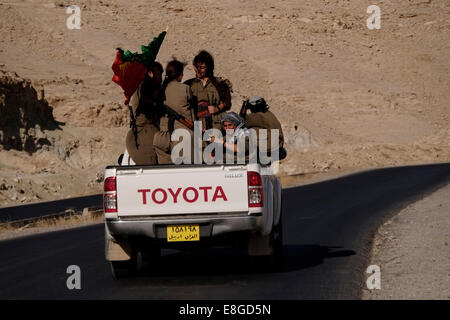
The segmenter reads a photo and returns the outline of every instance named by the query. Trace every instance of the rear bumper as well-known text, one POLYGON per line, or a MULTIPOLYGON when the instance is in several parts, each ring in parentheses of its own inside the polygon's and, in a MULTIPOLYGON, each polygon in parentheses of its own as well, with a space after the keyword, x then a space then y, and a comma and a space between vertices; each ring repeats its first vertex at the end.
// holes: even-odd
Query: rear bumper
POLYGON ((212 237, 228 233, 243 231, 259 231, 262 226, 262 216, 257 216, 245 214, 246 215, 211 216, 180 218, 154 218, 149 219, 141 218, 131 218, 112 220, 106 220, 106 225, 109 231, 112 236, 144 236, 155 239, 166 239, 167 235, 166 230, 166 225, 197 224, 200 226, 200 237, 212 237))

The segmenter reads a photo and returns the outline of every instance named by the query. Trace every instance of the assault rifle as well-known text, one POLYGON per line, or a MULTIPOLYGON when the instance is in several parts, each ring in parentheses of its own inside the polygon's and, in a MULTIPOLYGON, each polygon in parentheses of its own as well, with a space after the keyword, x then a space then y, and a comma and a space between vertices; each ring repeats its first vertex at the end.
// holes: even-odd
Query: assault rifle
POLYGON ((180 114, 170 107, 166 105, 164 105, 164 108, 165 112, 170 116, 168 117, 173 117, 174 119, 182 124, 186 127, 191 130, 194 130, 194 123, 190 120, 186 118, 182 115, 180 114))
MULTIPOLYGON (((152 101, 146 97, 142 97, 142 100, 147 103, 148 103, 153 107, 152 111, 157 113, 159 109, 160 110, 164 113, 166 113, 185 126, 189 129, 194 130, 194 123, 180 114, 170 107, 164 104, 162 107, 162 111, 161 109, 161 105, 157 104, 156 102, 152 101)), ((149 109, 147 112, 151 112, 149 109)))
POLYGON ((240 111, 239 114, 243 119, 245 119, 248 107, 248 100, 246 99, 247 100, 243 100, 242 106, 240 111))

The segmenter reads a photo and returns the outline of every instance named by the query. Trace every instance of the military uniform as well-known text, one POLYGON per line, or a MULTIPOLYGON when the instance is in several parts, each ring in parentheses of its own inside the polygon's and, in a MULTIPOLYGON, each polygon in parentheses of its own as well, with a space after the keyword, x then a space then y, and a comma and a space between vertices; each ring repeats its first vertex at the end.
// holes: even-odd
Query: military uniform
MULTIPOLYGON (((209 105, 217 106, 222 102, 225 107, 220 110, 219 113, 212 115, 212 127, 221 130, 221 119, 224 112, 231 109, 231 83, 227 80, 219 77, 215 77, 212 79, 208 79, 204 86, 200 79, 196 78, 189 79, 184 83, 190 86, 194 100, 198 103, 202 101, 207 101, 209 105)), ((196 109, 196 118, 202 120, 202 127, 206 129, 206 121, 203 117, 200 110, 196 109)))
POLYGON ((267 129, 267 139, 268 137, 267 145, 268 151, 272 151, 271 148, 271 133, 270 129, 279 129, 279 134, 278 149, 283 148, 284 142, 284 137, 281 125, 279 121, 271 111, 267 110, 264 112, 259 112, 247 114, 245 120, 246 127, 249 129, 253 129, 257 132, 258 142, 259 144, 259 129, 267 129))
MULTIPOLYGON (((159 164, 168 164, 172 163, 171 156, 171 152, 173 148, 178 142, 171 142, 171 135, 174 130, 179 128, 189 130, 191 133, 191 155, 193 158, 193 131, 188 129, 187 127, 177 121, 173 118, 166 115, 166 116, 161 119, 161 131, 155 134, 153 142, 154 148, 157 155, 159 164)), ((192 97, 192 93, 189 86, 174 80, 167 84, 165 91, 165 95, 166 99, 164 103, 168 106, 187 119, 193 121, 193 111, 190 104, 192 97)))
POLYGON ((156 154, 153 147, 153 143, 154 135, 161 129, 159 127, 161 115, 160 111, 156 110, 151 107, 146 110, 142 107, 138 107, 143 93, 151 92, 150 96, 151 100, 158 103, 162 102, 163 98, 162 91, 158 88, 146 88, 143 81, 130 99, 130 106, 133 112, 135 118, 137 133, 137 139, 135 139, 134 130, 132 127, 128 132, 126 138, 126 147, 131 158, 138 165, 149 165, 156 164, 157 162, 156 154))

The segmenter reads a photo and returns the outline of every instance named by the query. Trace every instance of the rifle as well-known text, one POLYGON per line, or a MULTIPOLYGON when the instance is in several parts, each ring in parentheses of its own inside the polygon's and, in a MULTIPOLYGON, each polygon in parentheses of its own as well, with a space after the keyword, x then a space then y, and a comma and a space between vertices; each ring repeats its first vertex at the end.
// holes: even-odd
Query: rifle
POLYGON ((191 130, 194 130, 194 123, 190 120, 186 118, 182 115, 180 114, 170 107, 164 104, 164 109, 167 114, 172 117, 177 121, 179 122, 191 130))
POLYGON ((240 109, 239 115, 244 119, 245 119, 248 107, 248 100, 244 100, 242 104, 241 111, 240 109))
POLYGON ((179 122, 185 126, 189 129, 193 130, 194 128, 194 123, 180 114, 170 107, 164 104, 162 106, 151 100, 146 97, 142 97, 142 100, 147 103, 148 103, 153 107, 152 111, 155 112, 159 112, 166 113, 170 116, 172 116, 175 120, 179 122))
POLYGON ((138 136, 137 130, 136 119, 133 112, 132 107, 129 105, 128 105, 130 113, 130 129, 131 127, 133 129, 133 133, 135 140, 136 149, 140 148, 139 147, 139 145, 137 141, 137 134, 138 136))

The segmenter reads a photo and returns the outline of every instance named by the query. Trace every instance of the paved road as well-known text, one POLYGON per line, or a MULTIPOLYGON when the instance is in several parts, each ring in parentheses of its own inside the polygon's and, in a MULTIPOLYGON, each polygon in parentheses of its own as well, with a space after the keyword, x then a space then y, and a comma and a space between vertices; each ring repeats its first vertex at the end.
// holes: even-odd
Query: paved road
POLYGON ((33 218, 56 213, 63 212, 67 209, 71 208, 78 211, 86 207, 102 206, 102 195, 95 195, 82 197, 72 198, 54 201, 34 203, 17 206, 1 207, 0 210, 0 222, 14 221, 19 220, 33 218))
POLYGON ((373 234, 380 223, 409 203, 425 195, 450 180, 450 164, 403 167, 367 171, 328 181, 283 190, 284 213, 285 259, 279 271, 271 272, 258 270, 242 253, 226 248, 214 248, 200 254, 188 254, 165 250, 159 265, 143 268, 137 276, 129 279, 112 280, 108 264, 104 261, 103 242, 104 225, 100 224, 86 227, 31 236, 0 242, 0 298, 51 298, 80 299, 116 298, 129 299, 144 298, 159 299, 358 299, 365 281, 369 250, 373 234), (78 265, 81 269, 81 290, 68 290, 66 286, 66 268, 70 265, 78 265))

